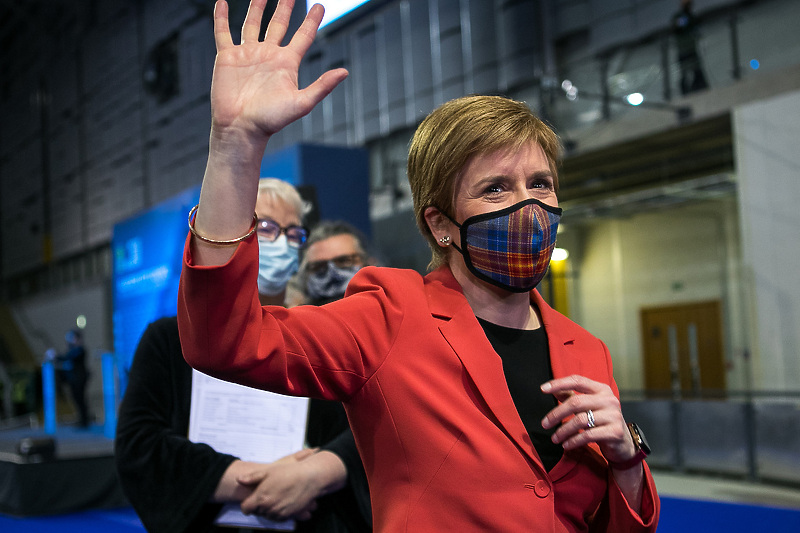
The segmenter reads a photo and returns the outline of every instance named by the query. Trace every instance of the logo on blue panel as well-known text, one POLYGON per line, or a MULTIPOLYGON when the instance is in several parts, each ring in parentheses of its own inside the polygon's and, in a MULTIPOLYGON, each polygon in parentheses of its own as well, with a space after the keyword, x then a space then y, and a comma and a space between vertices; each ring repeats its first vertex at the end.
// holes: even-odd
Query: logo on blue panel
POLYGON ((143 243, 141 237, 134 237, 127 240, 120 245, 114 248, 114 260, 115 272, 122 273, 134 269, 141 264, 142 260, 143 243))

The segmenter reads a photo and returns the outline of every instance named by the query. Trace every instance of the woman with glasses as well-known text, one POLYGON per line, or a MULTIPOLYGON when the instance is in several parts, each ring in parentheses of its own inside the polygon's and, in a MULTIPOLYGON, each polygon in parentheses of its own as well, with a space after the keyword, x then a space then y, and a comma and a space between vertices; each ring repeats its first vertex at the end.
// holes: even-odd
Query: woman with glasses
MULTIPOLYGON (((359 512, 354 490, 365 491, 366 483, 352 435, 345 421, 309 417, 309 425, 326 438, 314 440, 315 450, 303 450, 270 464, 248 462, 188 440, 192 371, 183 358, 176 317, 167 317, 150 324, 142 336, 135 354, 125 395, 120 407, 115 446, 116 463, 123 490, 149 532, 182 532, 231 531, 213 525, 223 502, 241 502, 244 511, 258 513, 274 519, 298 518, 297 533, 363 533, 371 530, 359 512), (338 514, 339 508, 350 510, 352 517, 338 514)), ((254 228, 259 248, 258 297, 265 305, 282 305, 287 283, 298 267, 298 255, 308 236, 302 222, 304 203, 294 187, 279 179, 265 178, 258 182, 254 228)))
POLYGON ((251 237, 255 186, 260 160, 270 136, 307 113, 348 75, 344 68, 327 71, 303 90, 297 86, 299 62, 310 47, 325 10, 316 4, 287 45, 282 46, 294 2, 278 2, 263 41, 258 40, 266 0, 252 0, 242 31, 242 44, 232 44, 225 1, 217 2, 214 25, 217 53, 211 92, 212 126, 210 151, 194 233, 187 239, 179 300, 179 323, 188 361, 199 370, 252 387, 343 402, 368 476, 376 532, 601 532, 654 533, 660 509, 655 484, 644 459, 649 449, 639 428, 623 419, 610 353, 604 343, 550 307, 535 289, 548 268, 562 211, 558 206, 558 136, 523 103, 499 96, 470 96, 444 103, 422 120, 409 146, 408 173, 417 224, 432 250, 431 272, 424 276, 410 270, 364 266, 350 281, 345 298, 320 307, 304 306, 288 309, 260 306, 255 294, 256 246, 251 237))
POLYGON ((273 178, 263 178, 259 182, 255 212, 256 218, 255 227, 259 250, 258 293, 262 305, 284 305, 287 285, 291 277, 298 271, 300 250, 304 245, 308 236, 308 231, 302 224, 302 216, 304 212, 304 204, 298 193, 289 183, 273 178))

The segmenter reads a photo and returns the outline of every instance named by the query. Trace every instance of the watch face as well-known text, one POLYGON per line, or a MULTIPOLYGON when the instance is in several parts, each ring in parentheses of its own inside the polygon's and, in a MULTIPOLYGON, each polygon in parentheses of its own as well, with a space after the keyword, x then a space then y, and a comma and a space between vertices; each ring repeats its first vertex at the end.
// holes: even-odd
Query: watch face
POLYGON ((649 455, 651 451, 650 447, 642 430, 634 423, 630 423, 629 426, 632 435, 636 444, 645 454, 649 455))

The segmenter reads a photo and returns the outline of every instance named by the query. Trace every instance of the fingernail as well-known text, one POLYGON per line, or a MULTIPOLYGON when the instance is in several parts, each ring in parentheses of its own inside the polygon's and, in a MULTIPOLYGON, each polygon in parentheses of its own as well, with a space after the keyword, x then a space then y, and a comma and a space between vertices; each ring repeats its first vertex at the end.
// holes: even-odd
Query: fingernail
POLYGON ((547 392, 551 391, 552 385, 548 382, 545 383, 541 385, 541 390, 546 393, 547 392))

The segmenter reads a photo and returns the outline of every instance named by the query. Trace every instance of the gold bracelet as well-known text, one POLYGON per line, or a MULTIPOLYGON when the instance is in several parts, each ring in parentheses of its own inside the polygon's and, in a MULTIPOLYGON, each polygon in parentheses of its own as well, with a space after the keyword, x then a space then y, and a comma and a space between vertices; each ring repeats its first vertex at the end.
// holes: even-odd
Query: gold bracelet
POLYGON ((218 240, 209 238, 201 235, 195 230, 193 216, 197 210, 199 205, 199 203, 191 209, 188 216, 188 225, 191 233, 200 240, 207 243, 220 246, 233 245, 243 241, 253 235, 256 231, 258 220, 257 216, 254 212, 252 226, 246 234, 234 239, 224 240, 218 240))

